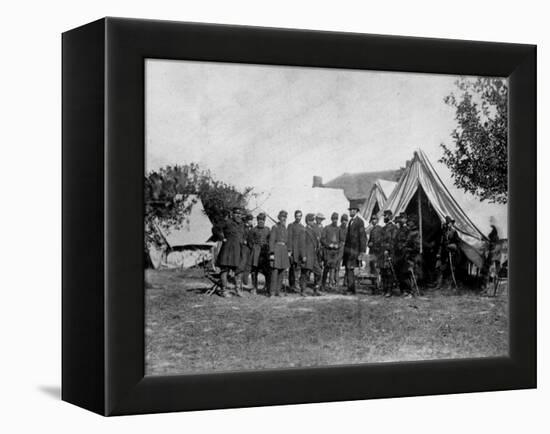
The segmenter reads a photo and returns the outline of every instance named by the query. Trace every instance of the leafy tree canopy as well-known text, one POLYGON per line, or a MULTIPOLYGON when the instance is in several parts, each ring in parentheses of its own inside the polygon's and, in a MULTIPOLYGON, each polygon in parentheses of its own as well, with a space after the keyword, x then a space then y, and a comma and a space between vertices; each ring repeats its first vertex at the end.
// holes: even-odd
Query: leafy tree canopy
POLYGON ((150 172, 145 178, 145 243, 162 244, 161 234, 155 228, 181 227, 188 216, 195 202, 189 199, 189 195, 196 195, 202 200, 206 214, 214 224, 219 224, 233 207, 245 207, 249 197, 253 194, 253 187, 246 187, 242 192, 234 186, 219 180, 214 179, 210 171, 201 169, 197 163, 192 163, 185 165, 166 166, 156 171, 150 172))
POLYGON ((457 92, 449 95, 444 99, 445 103, 455 108, 457 125, 451 136, 454 142, 454 148, 441 144, 443 155, 439 161, 447 165, 451 171, 454 183, 458 187, 473 194, 482 201, 486 200, 492 203, 507 203, 508 193, 507 165, 508 161, 507 143, 508 127, 508 88, 505 80, 492 78, 480 78, 474 80, 463 78, 456 81, 457 92))

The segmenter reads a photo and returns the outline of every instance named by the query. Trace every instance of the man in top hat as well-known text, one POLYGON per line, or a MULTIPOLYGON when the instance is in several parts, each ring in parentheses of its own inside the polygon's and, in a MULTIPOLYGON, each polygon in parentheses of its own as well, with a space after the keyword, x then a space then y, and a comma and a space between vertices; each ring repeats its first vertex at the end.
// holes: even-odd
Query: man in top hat
POLYGON ((459 259, 459 251, 460 239, 457 231, 454 225, 455 220, 449 216, 446 215, 442 230, 442 234, 439 251, 437 255, 439 266, 439 274, 437 284, 438 287, 442 287, 445 280, 452 278, 456 279, 456 272, 459 259))
POLYGON ((256 218, 257 220, 257 225, 251 231, 250 237, 251 243, 251 262, 252 280, 253 288, 252 293, 256 294, 258 290, 258 274, 263 273, 265 280, 265 286, 266 292, 269 292, 270 265, 269 264, 269 245, 268 240, 270 231, 268 227, 265 226, 266 217, 266 213, 259 213, 256 218))
POLYGON ((384 224, 382 235, 382 247, 383 253, 379 260, 379 265, 381 273, 381 278, 382 288, 386 297, 391 297, 395 280, 393 264, 393 259, 395 239, 398 228, 393 221, 393 214, 391 210, 385 210, 383 213, 385 226, 384 224))
POLYGON ((346 239, 341 237, 341 231, 338 222, 339 217, 338 213, 333 212, 331 216, 331 224, 323 228, 321 238, 321 244, 323 251, 324 265, 321 286, 321 291, 324 291, 326 287, 327 279, 329 279, 329 287, 334 280, 334 276, 338 273, 338 265, 341 247, 344 245, 346 239))
POLYGON ((315 227, 315 215, 309 212, 306 216, 306 225, 304 235, 303 243, 300 250, 301 271, 300 276, 300 295, 305 296, 305 292, 307 287, 307 282, 311 273, 314 273, 314 296, 320 295, 317 282, 319 281, 322 272, 319 260, 319 252, 321 248, 320 240, 317 235, 317 231, 315 227))
POLYGON ((366 235, 364 221, 358 216, 359 208, 359 203, 356 201, 350 201, 349 211, 350 219, 344 245, 343 261, 346 271, 346 280, 348 293, 356 294, 355 275, 355 268, 359 266, 364 254, 366 250, 366 235))
POLYGON ((373 294, 377 293, 381 288, 380 262, 383 255, 383 228, 378 223, 379 220, 377 214, 372 214, 370 221, 370 229, 368 238, 369 258, 369 263, 370 273, 376 277, 376 287, 373 291, 373 294))
POLYGON ((288 242, 291 255, 289 259, 290 263, 289 272, 289 284, 290 288, 296 290, 299 283, 298 280, 298 274, 300 270, 299 250, 301 245, 302 245, 305 234, 305 227, 301 224, 302 213, 299 209, 294 212, 294 222, 290 223, 287 228, 288 232, 288 242))
POLYGON ((274 293, 272 294, 279 297, 285 270, 289 268, 290 262, 289 263, 290 250, 288 244, 288 233, 286 225, 286 221, 288 213, 283 210, 278 213, 278 222, 271 229, 269 237, 269 249, 271 268, 271 281, 269 290, 270 290, 269 294, 274 293))
POLYGON ((407 254, 407 251, 409 239, 409 229, 407 225, 408 217, 403 211, 398 217, 398 229, 396 233, 393 259, 394 270, 397 276, 399 288, 402 296, 409 297, 411 296, 410 278, 409 266, 407 254))
POLYGON ((231 214, 222 224, 218 230, 218 236, 222 241, 222 245, 217 257, 217 265, 221 270, 221 290, 220 294, 223 298, 227 296, 228 274, 231 271, 235 272, 236 290, 238 296, 240 297, 241 277, 238 271, 241 261, 241 251, 244 239, 244 225, 242 219, 243 210, 239 207, 234 207, 231 214))

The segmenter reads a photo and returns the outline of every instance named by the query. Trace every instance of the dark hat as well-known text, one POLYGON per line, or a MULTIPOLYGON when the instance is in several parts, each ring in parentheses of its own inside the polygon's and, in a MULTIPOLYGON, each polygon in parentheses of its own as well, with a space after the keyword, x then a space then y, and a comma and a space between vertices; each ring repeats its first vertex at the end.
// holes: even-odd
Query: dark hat
POLYGON ((356 209, 358 212, 360 209, 360 201, 356 200, 350 200, 349 208, 348 208, 349 210, 354 209, 356 209))
POLYGON ((285 217, 285 219, 288 215, 287 211, 283 210, 281 210, 278 214, 278 218, 285 217))
POLYGON ((401 220, 401 218, 407 219, 408 217, 406 213, 405 212, 401 212, 398 216, 401 220))
POLYGON ((343 215, 342 213, 341 220, 342 221, 347 221, 349 220, 349 216, 348 215, 344 213, 343 215))
POLYGON ((372 214, 370 218, 370 220, 377 219, 378 221, 378 217, 379 218, 377 214, 372 214))
POLYGON ((453 223, 456 221, 450 217, 451 216, 447 216, 449 215, 445 216, 445 221, 447 224, 449 223, 453 223))
POLYGON ((252 214, 247 214, 244 216, 244 220, 247 221, 252 221, 253 219, 253 218, 252 214))
POLYGON ((383 213, 384 216, 388 215, 391 216, 393 215, 393 212, 391 210, 387 209, 388 210, 384 210, 383 213))
POLYGON ((262 212, 258 214, 256 218, 258 219, 256 220, 266 220, 266 214, 262 212))
POLYGON ((336 220, 334 219, 338 220, 339 216, 340 215, 336 212, 333 212, 331 216, 331 220, 336 220))
POLYGON ((315 217, 315 218, 323 220, 325 219, 325 216, 321 213, 317 213, 315 217))
POLYGON ((315 215, 312 213, 308 213, 305 218, 306 222, 311 221, 315 219, 315 215))
POLYGON ((295 210, 294 215, 295 217, 299 212, 299 214, 303 214, 301 210, 295 210))

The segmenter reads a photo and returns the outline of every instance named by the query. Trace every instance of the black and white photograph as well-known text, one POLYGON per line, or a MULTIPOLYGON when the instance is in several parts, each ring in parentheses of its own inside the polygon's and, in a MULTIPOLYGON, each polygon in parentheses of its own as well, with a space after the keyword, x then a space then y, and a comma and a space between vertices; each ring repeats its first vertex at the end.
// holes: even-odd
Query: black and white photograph
POLYGON ((145 160, 144 189, 145 373, 150 376, 507 356, 509 352, 508 265, 508 82, 507 78, 179 60, 145 59, 145 160))

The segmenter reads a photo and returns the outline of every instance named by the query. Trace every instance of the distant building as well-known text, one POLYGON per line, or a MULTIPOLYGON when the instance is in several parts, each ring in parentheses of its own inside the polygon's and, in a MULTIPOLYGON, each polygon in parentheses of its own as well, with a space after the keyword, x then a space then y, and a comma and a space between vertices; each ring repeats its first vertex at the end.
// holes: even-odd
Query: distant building
POLYGON ((362 205, 367 199, 373 186, 378 179, 397 182, 405 169, 401 168, 396 170, 390 170, 371 172, 349 173, 345 173, 323 184, 322 177, 316 176, 313 177, 313 187, 322 188, 342 189, 347 199, 357 201, 362 205))

